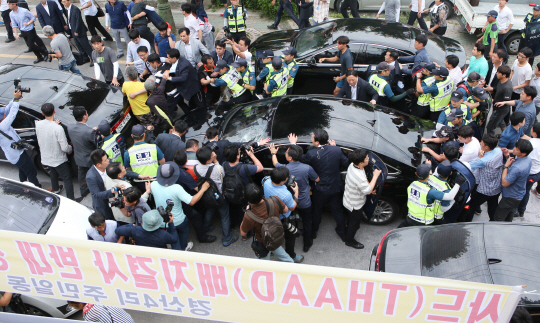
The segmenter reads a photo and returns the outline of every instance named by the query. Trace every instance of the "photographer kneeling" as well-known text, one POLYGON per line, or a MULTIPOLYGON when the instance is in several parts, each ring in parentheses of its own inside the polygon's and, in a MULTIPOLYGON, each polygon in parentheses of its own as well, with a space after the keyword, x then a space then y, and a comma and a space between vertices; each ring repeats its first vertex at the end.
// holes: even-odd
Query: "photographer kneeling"
POLYGON ((284 202, 288 209, 287 211, 284 210, 280 217, 284 226, 285 238, 285 249, 287 253, 293 259, 295 263, 300 263, 304 261, 304 256, 296 254, 294 250, 296 237, 299 236, 298 229, 287 220, 291 214, 291 212, 296 210, 299 192, 298 186, 296 182, 291 183, 287 183, 289 176, 289 169, 285 167, 277 167, 271 171, 270 181, 267 176, 263 180, 263 186, 265 199, 271 196, 277 196, 284 202), (286 185, 287 184, 291 188, 294 193, 294 198, 286 185))
POLYGON ((142 221, 142 226, 125 225, 117 228, 115 232, 117 236, 132 237, 137 245, 160 248, 167 248, 167 244, 173 245, 178 242, 178 235, 173 222, 174 216, 169 213, 169 220, 167 224, 167 231, 161 230, 160 228, 164 223, 164 219, 157 210, 151 210, 143 214, 142 221))
POLYGON ((52 26, 44 26, 42 31, 45 36, 51 40, 50 45, 53 53, 49 52, 49 59, 56 58, 58 59, 58 66, 59 70, 70 71, 76 74, 83 75, 80 71, 77 66, 76 59, 75 59, 71 50, 69 42, 66 36, 62 34, 56 34, 52 26))

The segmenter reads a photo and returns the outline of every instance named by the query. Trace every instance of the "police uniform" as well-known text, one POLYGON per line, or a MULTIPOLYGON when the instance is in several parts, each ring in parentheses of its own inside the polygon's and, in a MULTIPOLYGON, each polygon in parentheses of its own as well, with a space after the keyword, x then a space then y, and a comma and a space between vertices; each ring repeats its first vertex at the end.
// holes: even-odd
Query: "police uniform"
MULTIPOLYGON (((249 102, 251 99, 251 92, 238 83, 240 80, 244 80, 243 76, 237 71, 235 67, 229 65, 223 60, 219 61, 214 70, 216 72, 217 72, 226 67, 228 68, 227 72, 226 72, 217 79, 214 82, 213 86, 219 86, 226 85, 230 90, 232 94, 232 100, 234 104, 249 102)), ((251 83, 250 82, 248 73, 247 80, 248 80, 247 84, 251 83)))
POLYGON ((104 150, 108 156, 112 163, 113 162, 118 162, 122 163, 123 162, 122 153, 119 143, 122 139, 121 134, 117 133, 118 134, 112 134, 104 138, 103 144, 102 144, 100 148, 104 150))
POLYGON ((382 76, 378 74, 373 74, 368 78, 368 82, 372 87, 378 94, 379 95, 378 104, 384 105, 388 105, 388 98, 384 92, 384 88, 388 85, 389 85, 388 81, 382 76))
MULTIPOLYGON (((160 159, 164 159, 164 155, 157 145, 147 143, 144 141, 134 142, 132 147, 127 150, 124 155, 124 166, 127 168, 131 168, 132 171, 140 175, 147 175, 152 177, 156 177, 160 159)), ((132 129, 132 135, 137 136, 141 135, 145 133, 144 127, 141 125, 135 125, 132 129)))
POLYGON ((245 9, 242 5, 238 5, 235 9, 232 5, 226 8, 225 14, 227 21, 227 25, 232 36, 234 41, 238 43, 241 37, 246 36, 246 28, 245 19, 246 21, 245 13, 245 9))
POLYGON ((288 75, 289 77, 288 69, 284 66, 279 70, 273 72, 270 77, 267 89, 267 91, 271 93, 269 94, 273 97, 286 95, 287 93, 288 75))
MULTIPOLYGON (((448 192, 451 188, 447 181, 440 178, 438 176, 430 175, 428 178, 428 183, 432 188, 445 193, 448 192)), ((444 224, 444 213, 441 208, 443 201, 435 200, 433 209, 434 215, 434 224, 444 224)), ((450 202, 445 202, 448 203, 450 202)))
MULTIPOLYGON (((298 65, 295 59, 293 58, 290 62, 286 62, 285 58, 282 56, 283 63, 284 63, 288 70, 288 71, 290 78, 287 83, 287 94, 290 95, 292 94, 293 90, 294 83, 294 79, 298 70, 298 65)), ((296 48, 292 47, 288 47, 287 49, 283 51, 284 56, 285 55, 293 55, 295 58, 297 53, 296 48)))
MULTIPOLYGON (((425 118, 427 113, 429 112, 429 102, 431 98, 431 94, 429 93, 423 93, 418 96, 415 109, 413 109, 413 115, 414 115, 421 118, 425 118)), ((422 88, 426 87, 430 87, 436 81, 434 77, 435 76, 424 76, 421 82, 422 88)))
MULTIPOLYGON (((527 26, 531 23, 540 22, 540 15, 537 17, 535 19, 533 13, 528 13, 525 18, 524 21, 525 25, 523 30, 522 31, 521 36, 521 40, 519 44, 519 49, 517 50, 521 50, 523 48, 528 46, 526 39, 525 41, 526 34, 526 30, 527 26)), ((532 66, 534 62, 535 56, 531 56, 529 59, 529 64, 532 66)), ((540 4, 536 4, 533 9, 534 10, 539 10, 540 12, 540 4)))

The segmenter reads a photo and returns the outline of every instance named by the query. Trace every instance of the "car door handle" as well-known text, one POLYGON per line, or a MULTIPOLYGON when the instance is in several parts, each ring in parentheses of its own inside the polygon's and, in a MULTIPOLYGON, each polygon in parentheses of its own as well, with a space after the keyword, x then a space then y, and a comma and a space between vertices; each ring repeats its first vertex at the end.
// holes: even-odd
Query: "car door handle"
POLYGON ((488 259, 488 263, 491 264, 496 264, 502 262, 502 260, 501 259, 489 258, 488 259))

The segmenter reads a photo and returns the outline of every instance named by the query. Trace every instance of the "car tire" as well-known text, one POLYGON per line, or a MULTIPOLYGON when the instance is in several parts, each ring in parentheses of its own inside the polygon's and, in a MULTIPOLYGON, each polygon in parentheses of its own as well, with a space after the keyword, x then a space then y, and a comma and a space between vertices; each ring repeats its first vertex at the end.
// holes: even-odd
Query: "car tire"
POLYGON ((517 55, 521 38, 521 37, 520 33, 516 32, 506 39, 505 40, 505 45, 508 51, 508 56, 517 55))
MULTIPOLYGON (((444 3, 447 7, 448 8, 447 19, 451 19, 455 14, 454 10, 454 6, 452 2, 447 0, 443 0, 444 3)), ((431 9, 435 4, 435 2, 432 2, 429 7, 431 9)), ((428 14, 429 16, 429 13, 428 14)))
POLYGON ((399 206, 394 201, 387 197, 381 196, 378 201, 376 208, 373 215, 369 221, 365 214, 363 214, 364 220, 370 224, 379 225, 385 225, 394 221, 394 219, 398 216, 399 212, 399 206))
POLYGON ((25 308, 26 307, 28 311, 28 315, 38 316, 47 317, 52 317, 52 315, 34 306, 27 304, 25 304, 25 308))

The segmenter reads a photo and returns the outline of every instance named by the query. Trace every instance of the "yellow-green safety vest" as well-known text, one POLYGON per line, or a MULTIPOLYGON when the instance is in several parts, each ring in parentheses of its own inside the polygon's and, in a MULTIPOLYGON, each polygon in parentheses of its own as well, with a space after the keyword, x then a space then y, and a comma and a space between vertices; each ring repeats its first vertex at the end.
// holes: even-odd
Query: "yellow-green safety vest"
POLYGON ((447 77, 446 79, 442 81, 435 84, 438 89, 438 94, 430 99, 429 103, 431 112, 438 112, 444 109, 450 102, 454 83, 451 78, 447 77))
MULTIPOLYGON (((454 109, 454 107, 450 104, 448 104, 444 109, 442 112, 443 113, 447 116, 446 117, 450 114, 452 109, 454 109)), ((468 108, 465 104, 461 103, 459 110, 460 108, 464 113, 463 117, 464 117, 465 120, 467 117, 468 110, 466 109, 468 108)))
POLYGON ((233 6, 229 6, 227 9, 227 21, 230 33, 237 33, 242 32, 246 30, 245 22, 243 12, 244 14, 244 10, 243 6, 239 5, 238 5, 236 9, 236 17, 234 14, 233 6))
MULTIPOLYGON (((250 74, 252 73, 251 66, 248 64, 245 71, 244 70, 244 75, 242 77, 243 83, 249 85, 250 83, 250 74)), ((253 91, 250 92, 253 93, 253 91)))
MULTIPOLYGON (((431 94, 427 93, 428 94, 424 93, 425 94, 420 94, 417 100, 417 105, 420 106, 428 106, 431 98, 431 94)), ((436 81, 433 75, 428 77, 421 81, 424 82, 426 86, 430 86, 436 81)))
POLYGON ((369 77, 368 81, 371 86, 376 90, 379 96, 386 96, 384 92, 384 88, 388 83, 385 79, 381 77, 377 74, 373 74, 369 77))
POLYGON ((226 82, 227 86, 231 91, 234 98, 241 96, 245 91, 246 89, 242 86, 238 84, 238 79, 239 81, 242 77, 238 71, 233 67, 229 65, 229 70, 223 75, 219 78, 226 82))
MULTIPOLYGON (((467 119, 463 118, 463 122, 461 126, 461 127, 469 124, 469 121, 467 119)), ((454 126, 451 122, 452 121, 448 121, 447 125, 451 127, 456 127, 458 126, 454 126)))
MULTIPOLYGON (((521 36, 523 38, 525 38, 526 34, 526 28, 529 23, 534 19, 534 15, 532 13, 528 13, 525 19, 524 20, 524 27, 522 31, 521 36)), ((540 16, 535 19, 536 21, 540 21, 540 16)))
MULTIPOLYGON (((477 103, 477 102, 472 95, 466 100, 470 103, 477 103)), ((474 113, 478 112, 478 106, 472 109, 471 110, 471 119, 473 114, 474 116, 474 113)), ((477 117, 472 119, 472 121, 478 122, 479 119, 481 115, 480 113, 477 117)))
POLYGON ((154 144, 142 143, 144 144, 135 145, 128 149, 128 152, 130 160, 130 166, 133 171, 141 175, 148 175, 154 177, 156 176, 159 165, 157 154, 157 146, 154 144))
POLYGON ((113 162, 118 162, 122 163, 123 159, 121 154, 121 150, 116 140, 120 135, 121 134, 116 134, 109 138, 108 140, 104 141, 101 147, 106 153, 109 159, 113 162))
POLYGON ((408 210, 408 216, 412 219, 420 223, 428 225, 434 222, 434 204, 427 204, 427 196, 431 187, 427 183, 419 181, 414 181, 409 185, 408 190, 408 200, 407 204, 408 210))
POLYGON ((274 74, 270 77, 270 80, 274 80, 276 83, 276 87, 272 90, 271 95, 272 97, 285 95, 287 91, 288 74, 288 69, 284 67, 282 67, 280 71, 278 73, 274 74))
MULTIPOLYGON (((288 69, 290 75, 293 68, 295 68, 296 65, 297 67, 297 62, 293 59, 289 62, 287 63, 284 58, 285 57, 281 57, 283 61, 286 65, 288 69)), ((292 77, 288 80, 287 84, 287 88, 292 88, 294 83, 294 77, 292 77)))
MULTIPOLYGON (((434 175, 430 175, 428 178, 428 184, 433 188, 439 191, 443 192, 447 190, 450 190, 451 188, 447 181, 440 179, 434 175)), ((442 201, 438 200, 434 200, 434 218, 439 220, 443 219, 444 213, 441 209, 441 205, 442 201)))

